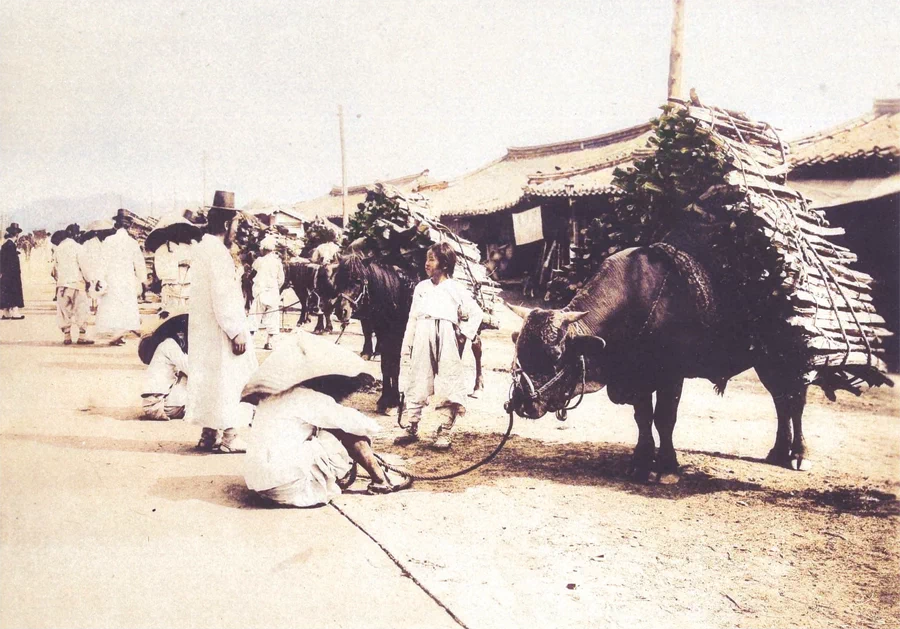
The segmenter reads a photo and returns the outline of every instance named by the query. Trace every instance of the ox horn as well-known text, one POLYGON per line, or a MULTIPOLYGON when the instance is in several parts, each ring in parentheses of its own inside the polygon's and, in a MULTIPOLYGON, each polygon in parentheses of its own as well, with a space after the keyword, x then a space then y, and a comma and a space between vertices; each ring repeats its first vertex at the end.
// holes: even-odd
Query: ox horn
POLYGON ((585 311, 580 312, 576 311, 560 311, 559 315, 561 319, 561 325, 565 326, 573 323, 585 317, 588 313, 585 311))
POLYGON ((532 309, 522 307, 514 305, 508 304, 509 309, 513 312, 518 316, 524 320, 532 310, 532 309))

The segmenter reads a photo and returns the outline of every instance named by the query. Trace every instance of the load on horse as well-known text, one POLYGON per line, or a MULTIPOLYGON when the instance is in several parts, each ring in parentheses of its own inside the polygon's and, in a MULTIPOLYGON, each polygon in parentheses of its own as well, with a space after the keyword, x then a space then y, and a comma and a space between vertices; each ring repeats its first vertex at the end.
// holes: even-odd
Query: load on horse
POLYGON ((641 479, 678 473, 673 434, 684 378, 708 378, 722 394, 729 379, 752 366, 773 398, 778 419, 775 440, 766 460, 798 470, 809 470, 811 460, 801 424, 809 385, 819 385, 832 401, 838 388, 859 394, 863 386, 893 385, 879 356, 881 339, 889 334, 871 304, 870 277, 848 267, 856 256, 826 238, 843 232, 829 226, 822 213, 807 207, 805 199, 786 185, 787 149, 770 126, 726 110, 686 105, 673 99, 654 123, 656 152, 627 171, 617 171, 615 183, 621 191, 613 216, 603 217, 599 249, 610 253, 567 306, 559 310, 515 311, 525 318, 520 332, 515 334, 514 385, 508 409, 532 419, 554 411, 562 418, 577 396, 606 388, 611 402, 632 405, 639 433, 632 460, 633 472, 641 479), (658 453, 652 431, 654 423, 661 438, 658 453))

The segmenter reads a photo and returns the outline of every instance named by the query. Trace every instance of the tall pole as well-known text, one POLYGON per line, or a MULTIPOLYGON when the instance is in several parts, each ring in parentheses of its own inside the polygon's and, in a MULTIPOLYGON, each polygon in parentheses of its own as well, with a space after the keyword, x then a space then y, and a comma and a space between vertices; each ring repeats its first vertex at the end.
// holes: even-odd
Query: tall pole
POLYGON ((681 98, 683 93, 682 88, 682 58, 684 23, 684 6, 685 0, 673 0, 674 8, 674 13, 672 27, 669 74, 668 81, 668 98, 681 98))
POLYGON ((206 192, 206 166, 207 154, 204 149, 202 156, 202 196, 200 205, 201 209, 205 206, 206 192))
POLYGON ((346 158, 345 145, 344 126, 343 107, 339 104, 338 109, 341 155, 342 183, 342 226, 346 228, 348 221, 347 196, 346 169, 346 158))

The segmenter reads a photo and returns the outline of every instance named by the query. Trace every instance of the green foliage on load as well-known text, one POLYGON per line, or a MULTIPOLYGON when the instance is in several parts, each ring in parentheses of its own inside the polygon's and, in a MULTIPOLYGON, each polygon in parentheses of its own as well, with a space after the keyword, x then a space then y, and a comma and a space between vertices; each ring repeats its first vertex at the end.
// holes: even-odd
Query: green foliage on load
POLYGON ((369 191, 364 202, 358 205, 358 212, 349 218, 346 226, 344 247, 354 242, 365 251, 384 257, 398 256, 409 250, 426 249, 433 244, 426 231, 419 230, 407 207, 403 207, 396 199, 373 191, 369 191))
POLYGON ((337 241, 337 234, 335 230, 327 225, 323 219, 316 219, 305 226, 305 250, 311 250, 322 244, 333 242, 337 241))
POLYGON ((615 169, 613 183, 620 191, 614 200, 614 213, 593 220, 589 227, 587 234, 592 244, 592 259, 601 260, 624 248, 648 245, 657 241, 681 221, 686 213, 702 211, 698 203, 700 196, 713 186, 724 184, 726 174, 731 168, 731 159, 718 145, 707 129, 700 127, 695 119, 688 117, 686 109, 664 104, 662 115, 651 121, 654 132, 648 142, 658 150, 647 158, 635 161, 632 167, 615 169))

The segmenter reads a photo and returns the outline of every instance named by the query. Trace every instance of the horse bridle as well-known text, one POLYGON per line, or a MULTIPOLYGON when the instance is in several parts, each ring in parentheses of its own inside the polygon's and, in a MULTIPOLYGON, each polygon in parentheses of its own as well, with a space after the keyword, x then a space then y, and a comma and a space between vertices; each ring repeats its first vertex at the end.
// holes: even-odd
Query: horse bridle
POLYGON ((355 299, 349 295, 346 291, 340 293, 340 297, 351 304, 352 304, 353 308, 357 309, 363 298, 368 296, 368 280, 364 279, 362 281, 362 289, 359 294, 355 299))

